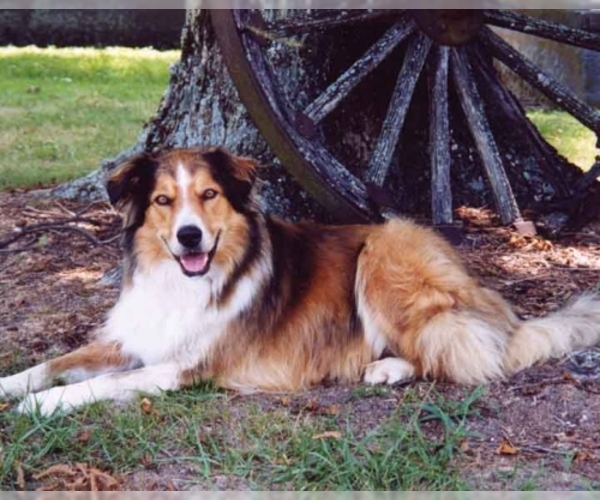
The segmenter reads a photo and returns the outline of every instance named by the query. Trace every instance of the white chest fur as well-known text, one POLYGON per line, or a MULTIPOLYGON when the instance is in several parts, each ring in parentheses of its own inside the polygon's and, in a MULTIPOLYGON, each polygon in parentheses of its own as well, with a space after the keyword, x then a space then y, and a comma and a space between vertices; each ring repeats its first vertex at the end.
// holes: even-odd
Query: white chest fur
POLYGON ((124 352, 138 357, 146 365, 174 361, 184 366, 191 367, 206 357, 211 348, 233 319, 249 306, 256 292, 257 276, 249 276, 240 280, 226 306, 218 307, 211 305, 211 297, 219 284, 209 276, 191 278, 184 275, 176 261, 165 261, 146 273, 138 272, 134 274, 132 287, 123 293, 109 315, 104 334, 104 339, 121 343, 124 352))

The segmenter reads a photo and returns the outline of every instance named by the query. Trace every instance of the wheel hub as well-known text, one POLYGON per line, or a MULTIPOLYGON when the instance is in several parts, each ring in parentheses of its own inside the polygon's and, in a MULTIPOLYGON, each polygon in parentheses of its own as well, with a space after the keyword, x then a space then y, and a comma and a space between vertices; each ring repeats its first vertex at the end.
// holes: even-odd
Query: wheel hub
POLYGON ((477 9, 437 9, 435 10, 411 10, 410 13, 415 20, 422 31, 437 43, 441 45, 462 45, 470 41, 480 30, 484 23, 483 12, 477 9))

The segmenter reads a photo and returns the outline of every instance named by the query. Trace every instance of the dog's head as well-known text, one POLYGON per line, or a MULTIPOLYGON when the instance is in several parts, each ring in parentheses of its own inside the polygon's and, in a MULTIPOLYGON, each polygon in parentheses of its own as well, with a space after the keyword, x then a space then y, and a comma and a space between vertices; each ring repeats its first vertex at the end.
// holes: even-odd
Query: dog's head
POLYGON ((125 250, 133 253, 147 262, 174 258, 179 263, 184 274, 191 277, 205 275, 210 269, 212 264, 225 259, 231 259, 236 246, 247 244, 248 218, 255 211, 251 193, 256 176, 257 164, 249 159, 231 155, 222 149, 182 149, 156 154, 144 154, 134 157, 118 168, 109 179, 107 186, 110 201, 124 213, 125 250))

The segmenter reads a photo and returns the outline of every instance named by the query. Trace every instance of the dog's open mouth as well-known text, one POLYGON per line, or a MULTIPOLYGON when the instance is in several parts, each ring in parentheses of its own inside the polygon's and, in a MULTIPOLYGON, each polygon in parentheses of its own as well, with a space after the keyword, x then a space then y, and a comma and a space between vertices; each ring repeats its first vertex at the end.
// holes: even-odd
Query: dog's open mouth
POLYGON ((202 252, 190 251, 179 256, 174 256, 179 263, 185 275, 190 276, 201 276, 207 273, 218 246, 220 235, 220 231, 215 239, 215 243, 209 252, 202 252))
POLYGON ((185 273, 194 275, 199 274, 204 274, 208 270, 209 264, 209 253, 191 253, 183 255, 178 259, 185 273))

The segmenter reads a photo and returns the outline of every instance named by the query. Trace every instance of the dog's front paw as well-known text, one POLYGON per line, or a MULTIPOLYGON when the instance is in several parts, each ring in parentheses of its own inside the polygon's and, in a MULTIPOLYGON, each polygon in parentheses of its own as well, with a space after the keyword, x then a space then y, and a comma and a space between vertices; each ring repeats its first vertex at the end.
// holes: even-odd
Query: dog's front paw
POLYGON ((37 393, 30 393, 15 407, 15 411, 22 414, 34 414, 38 412, 43 416, 49 416, 59 410, 71 410, 73 406, 68 403, 65 397, 67 387, 56 387, 37 393))
POLYGON ((404 359, 390 357, 376 361, 367 365, 364 377, 364 382, 371 384, 382 384, 384 383, 389 385, 401 382, 409 381, 413 379, 415 374, 415 370, 413 365, 404 359))
POLYGON ((14 375, 0 378, 0 398, 15 397, 19 397, 25 395, 29 389, 29 377, 23 375, 23 373, 19 373, 14 375))
POLYGON ((10 376, 0 378, 0 397, 21 397, 29 392, 33 392, 39 390, 48 386, 50 382, 47 369, 45 364, 41 364, 10 376))

